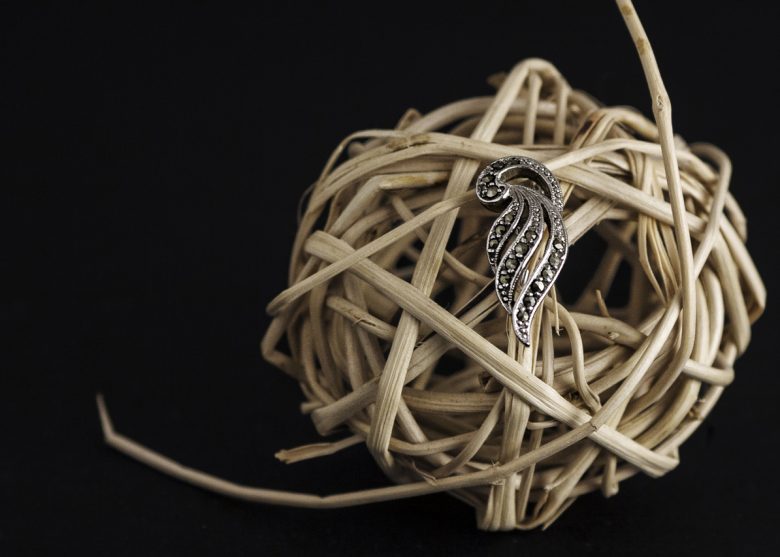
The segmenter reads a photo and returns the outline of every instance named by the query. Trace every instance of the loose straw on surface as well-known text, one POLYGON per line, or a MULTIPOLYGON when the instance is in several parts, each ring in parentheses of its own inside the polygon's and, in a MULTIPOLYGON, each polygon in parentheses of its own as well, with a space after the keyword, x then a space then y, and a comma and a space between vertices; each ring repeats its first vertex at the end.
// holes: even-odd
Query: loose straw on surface
POLYGON ((670 103, 650 45, 630 1, 617 3, 640 57, 650 91, 655 124, 630 108, 598 106, 588 95, 572 89, 549 62, 531 58, 491 81, 499 86, 495 96, 460 100, 424 115, 410 109, 395 130, 370 130, 353 134, 339 145, 312 189, 301 219, 289 267, 290 286, 268 304, 273 320, 261 345, 266 359, 299 381, 308 401, 304 404, 319 432, 349 431, 338 440, 282 451, 276 455, 287 463, 322 457, 363 442, 381 468, 397 485, 326 497, 241 486, 180 465, 115 432, 101 397, 98 402, 105 438, 111 446, 159 470, 203 488, 254 502, 321 508, 355 505, 446 491, 476 508, 480 529, 500 530, 550 525, 578 496, 595 490, 614 496, 621 481, 639 472, 659 477, 679 463, 678 447, 693 433, 734 377, 733 363, 749 344, 751 323, 763 312, 766 291, 745 247, 746 222, 728 188, 731 175, 729 159, 713 145, 688 145, 673 135, 670 103), (473 178, 484 163, 508 155, 527 155, 542 161, 560 178, 566 202, 564 217, 573 253, 584 234, 598 234, 607 244, 602 257, 587 269, 566 265, 561 273, 585 274, 590 280, 577 300, 564 300, 554 289, 534 323, 531 349, 519 345, 495 296, 484 247, 485 235, 496 215, 481 208, 473 192, 473 178), (621 264, 631 270, 627 304, 618 308, 606 303, 621 264))

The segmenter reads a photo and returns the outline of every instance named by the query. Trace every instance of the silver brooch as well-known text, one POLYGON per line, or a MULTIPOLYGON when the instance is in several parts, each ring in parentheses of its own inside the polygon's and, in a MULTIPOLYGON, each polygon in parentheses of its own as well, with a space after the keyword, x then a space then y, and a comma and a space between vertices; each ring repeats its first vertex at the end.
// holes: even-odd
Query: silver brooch
POLYGON ((512 317, 513 328, 519 340, 526 346, 530 346, 530 326, 535 314, 553 285, 565 261, 568 249, 568 241, 562 218, 563 203, 560 185, 549 169, 537 161, 528 157, 510 156, 493 161, 480 173, 476 181, 476 195, 485 207, 502 212, 492 225, 487 238, 487 256, 495 277, 495 288, 499 301, 512 317), (509 183, 524 178, 520 183, 509 183))

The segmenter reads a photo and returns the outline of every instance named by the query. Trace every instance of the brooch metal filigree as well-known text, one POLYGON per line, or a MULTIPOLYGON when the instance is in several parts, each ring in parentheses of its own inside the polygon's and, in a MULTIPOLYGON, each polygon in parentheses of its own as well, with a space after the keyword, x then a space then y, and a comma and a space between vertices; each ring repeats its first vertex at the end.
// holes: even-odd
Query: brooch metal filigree
POLYGON ((549 169, 534 159, 518 156, 510 156, 493 161, 480 173, 476 181, 476 195, 485 207, 502 212, 492 225, 487 238, 487 256, 495 277, 495 288, 499 301, 511 316, 513 328, 519 340, 526 346, 530 346, 530 326, 535 314, 553 285, 565 261, 568 249, 568 241, 562 218, 563 203, 560 185, 549 169))

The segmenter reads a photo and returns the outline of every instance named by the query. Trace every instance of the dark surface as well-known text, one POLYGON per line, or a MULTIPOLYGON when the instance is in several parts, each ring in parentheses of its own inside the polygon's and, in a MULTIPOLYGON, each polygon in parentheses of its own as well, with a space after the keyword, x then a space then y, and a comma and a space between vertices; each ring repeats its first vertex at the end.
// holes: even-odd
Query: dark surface
POLYGON ((272 458, 276 450, 318 440, 315 430, 296 408, 302 398, 296 384, 261 360, 257 344, 268 322, 262 308, 284 285, 298 197, 318 174, 331 149, 351 130, 392 126, 410 105, 424 112, 457 98, 488 93, 485 77, 531 55, 551 59, 571 82, 607 103, 651 107, 639 62, 616 8, 609 3, 552 3, 542 9, 519 2, 493 5, 478 1, 463 9, 421 11, 414 5, 381 12, 367 3, 353 13, 344 6, 323 12, 297 4, 253 14, 203 8, 89 12, 41 8, 2 16, 3 122, 4 201, 2 274, 7 280, 1 299, 5 359, 0 381, 0 554, 5 555, 492 555, 697 555, 766 555, 778 553, 777 467, 778 377, 775 363, 777 315, 772 305, 776 279, 777 173, 777 103, 775 13, 757 3, 694 12, 643 1, 638 5, 673 101, 676 131, 691 141, 710 140, 734 156, 733 190, 750 219, 750 247, 770 291, 770 310, 755 326, 753 344, 737 365, 737 377, 704 427, 682 448, 682 464, 664 479, 634 478, 613 499, 584 496, 547 532, 487 534, 476 531, 472 509, 443 495, 345 510, 313 511, 256 506, 208 494, 161 475, 103 446, 93 396, 102 389, 118 430, 186 464, 247 484, 320 493, 333 493, 387 483, 364 450, 357 447, 328 459, 286 466, 272 458))

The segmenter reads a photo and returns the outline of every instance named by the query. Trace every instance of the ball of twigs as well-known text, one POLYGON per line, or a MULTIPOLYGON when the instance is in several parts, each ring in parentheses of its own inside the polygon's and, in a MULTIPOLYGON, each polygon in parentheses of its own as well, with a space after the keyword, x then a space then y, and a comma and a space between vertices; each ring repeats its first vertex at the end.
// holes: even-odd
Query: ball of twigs
POLYGON ((298 380, 308 401, 304 405, 320 433, 348 432, 340 441, 281 452, 280 457, 289 461, 326 454, 355 443, 365 443, 378 464, 400 486, 350 494, 341 505, 444 491, 477 508, 479 527, 494 530, 548 525, 580 495, 599 489, 607 496, 617 493, 620 482, 640 472, 659 477, 679 464, 678 447, 693 433, 734 377, 733 364, 749 343, 751 324, 763 310, 765 291, 745 246, 746 222, 729 190, 730 160, 713 145, 687 145, 678 136, 662 150, 665 131, 630 107, 605 107, 570 86, 552 65, 540 60, 526 60, 507 75, 491 78, 497 94, 454 102, 424 115, 410 109, 394 129, 355 133, 339 145, 314 186, 302 214, 289 269, 289 287, 268 306, 275 318, 262 344, 266 358, 298 380), (546 164, 560 180, 565 200, 564 219, 570 242, 570 260, 534 321, 530 349, 518 343, 497 300, 485 251, 485 236, 496 215, 481 206, 474 195, 473 178, 489 161, 508 155, 528 155, 546 164))

